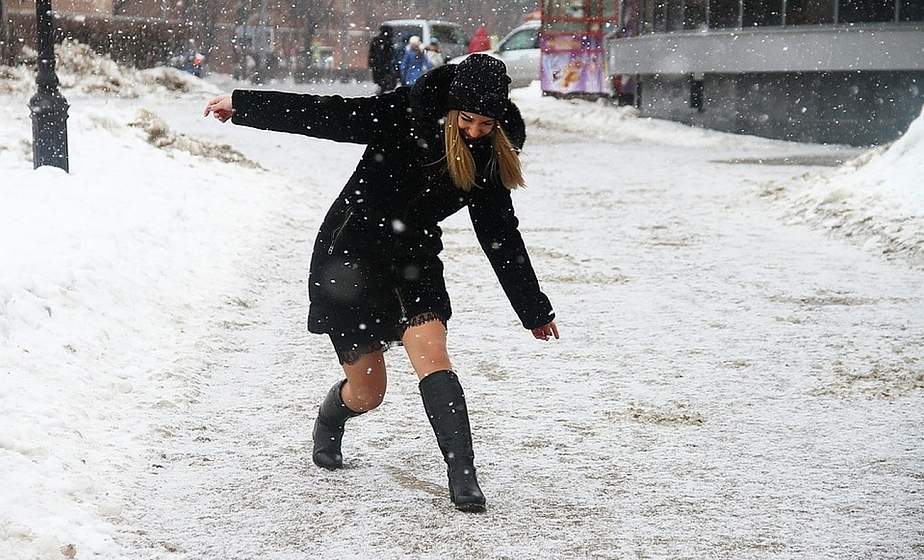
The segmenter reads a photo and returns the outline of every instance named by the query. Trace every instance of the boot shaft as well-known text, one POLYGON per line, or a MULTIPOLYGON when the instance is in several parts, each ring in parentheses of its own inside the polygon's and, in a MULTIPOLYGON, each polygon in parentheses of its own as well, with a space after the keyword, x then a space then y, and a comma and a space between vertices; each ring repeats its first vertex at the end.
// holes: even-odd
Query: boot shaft
POLYGON ((450 370, 443 370, 429 374, 420 381, 419 386, 424 407, 447 465, 452 469, 460 468, 462 469, 471 468, 474 458, 470 422, 463 390, 456 374, 450 370))
POLYGON ((347 419, 363 414, 360 412, 356 412, 347 407, 342 399, 341 392, 343 386, 348 380, 344 379, 334 384, 328 392, 319 409, 318 420, 330 427, 343 427, 347 419))

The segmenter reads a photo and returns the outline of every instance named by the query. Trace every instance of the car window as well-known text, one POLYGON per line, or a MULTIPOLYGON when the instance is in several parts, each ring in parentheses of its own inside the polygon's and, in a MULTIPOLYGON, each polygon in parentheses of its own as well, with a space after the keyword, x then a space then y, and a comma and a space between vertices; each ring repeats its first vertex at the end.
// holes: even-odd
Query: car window
POLYGON ((538 48, 538 29, 526 29, 515 33, 508 38, 499 48, 500 51, 506 51, 538 48))
POLYGON ((394 44, 402 49, 406 46, 409 38, 414 35, 423 38, 423 31, 421 26, 409 25, 394 25, 392 26, 394 33, 394 44))
POLYGON ((431 38, 435 38, 441 43, 465 44, 465 39, 461 28, 448 25, 431 25, 431 38))

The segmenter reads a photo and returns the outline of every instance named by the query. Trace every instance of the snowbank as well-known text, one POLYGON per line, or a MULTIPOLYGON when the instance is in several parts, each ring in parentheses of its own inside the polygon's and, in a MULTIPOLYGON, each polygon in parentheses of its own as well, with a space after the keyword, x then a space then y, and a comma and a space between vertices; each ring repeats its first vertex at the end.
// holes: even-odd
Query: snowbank
POLYGON ((784 204, 784 215, 792 221, 810 223, 827 228, 844 237, 855 239, 886 255, 902 257, 918 265, 924 265, 924 137, 924 112, 912 124, 904 136, 889 146, 875 148, 833 171, 808 174, 789 184, 770 184, 766 188, 763 194, 784 204))
MULTIPOLYGON (((69 122, 71 174, 50 167, 32 170, 27 94, 0 95, 0 405, 0 471, 4 485, 0 497, 0 558, 121 557, 120 546, 112 539, 125 497, 106 485, 122 471, 158 462, 154 453, 142 443, 163 412, 195 398, 194 389, 208 372, 177 361, 206 332, 199 311, 234 299, 240 292, 235 272, 245 256, 234 251, 251 246, 265 228, 271 209, 279 208, 285 182, 255 169, 255 165, 230 149, 177 135, 152 112, 108 107, 103 103, 72 103, 69 122)), ((98 60, 72 75, 72 86, 95 92, 175 96, 176 92, 156 80, 173 74, 168 68, 147 73, 128 71, 98 60), (105 82, 114 88, 95 88, 105 82)), ((210 89, 197 83, 196 92, 210 89)))
MULTIPOLYGON (((62 91, 79 91, 83 93, 135 98, 147 94, 190 93, 216 94, 220 93, 215 86, 178 69, 163 67, 141 70, 120 66, 109 57, 95 53, 89 46, 69 40, 55 46, 56 60, 56 71, 62 91)), ((34 52, 30 51, 33 63, 11 67, 0 66, 0 93, 31 95, 35 90, 34 52)))
POLYGON ((637 108, 626 106, 617 106, 605 100, 594 102, 577 99, 560 99, 549 96, 543 96, 539 82, 533 82, 532 86, 512 90, 510 96, 520 109, 529 130, 537 127, 545 132, 577 133, 606 140, 611 143, 634 143, 641 142, 684 147, 753 147, 782 146, 795 144, 752 136, 745 136, 690 126, 666 120, 639 117, 637 108))

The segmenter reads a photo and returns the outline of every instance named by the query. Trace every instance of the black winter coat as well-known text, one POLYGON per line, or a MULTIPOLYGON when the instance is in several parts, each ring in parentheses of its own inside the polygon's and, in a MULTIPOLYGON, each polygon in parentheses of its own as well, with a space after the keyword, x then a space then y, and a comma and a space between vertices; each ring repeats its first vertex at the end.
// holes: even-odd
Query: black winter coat
POLYGON ((379 34, 371 39, 368 56, 368 64, 373 76, 373 82, 386 89, 391 89, 397 84, 398 72, 395 63, 395 54, 390 35, 379 34))
MULTIPOLYGON (((477 184, 469 193, 454 187, 445 166, 442 122, 446 114, 445 95, 456 66, 442 66, 425 75, 412 87, 378 96, 354 98, 248 90, 233 91, 234 124, 368 145, 352 177, 328 211, 315 242, 309 273, 309 331, 358 345, 399 340, 409 322, 420 316, 436 316, 447 322, 452 312, 443 277, 441 231, 437 223, 467 206, 476 235, 522 325, 529 330, 549 323, 555 317, 548 299, 541 291, 520 234, 509 190, 504 187, 492 163, 490 142, 470 143, 478 171, 477 184)), ((525 142, 525 125, 517 107, 510 101, 502 126, 518 150, 525 142)))

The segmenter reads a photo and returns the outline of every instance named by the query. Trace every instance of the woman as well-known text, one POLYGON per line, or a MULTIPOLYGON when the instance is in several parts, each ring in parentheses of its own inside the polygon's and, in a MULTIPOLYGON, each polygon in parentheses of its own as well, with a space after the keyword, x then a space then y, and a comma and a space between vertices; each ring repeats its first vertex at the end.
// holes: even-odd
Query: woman
POLYGON ((525 126, 518 110, 507 98, 509 81, 504 63, 486 55, 473 55, 457 66, 445 65, 423 76, 414 86, 378 96, 353 99, 266 91, 238 90, 210 101, 204 112, 224 121, 231 118, 235 124, 368 145, 354 173, 330 209, 315 242, 309 273, 309 331, 329 335, 347 379, 336 382, 322 403, 314 427, 313 462, 331 470, 342 466, 341 443, 346 420, 379 406, 386 390, 385 351, 391 342, 401 341, 417 374, 423 403, 448 468, 450 498, 459 510, 484 511, 486 501, 477 482, 467 408, 462 389, 447 353, 446 337, 451 308, 443 277, 439 222, 467 205, 477 237, 521 322, 538 339, 559 338, 549 299, 541 292, 520 234, 509 191, 523 184, 518 154, 525 140, 525 126))

